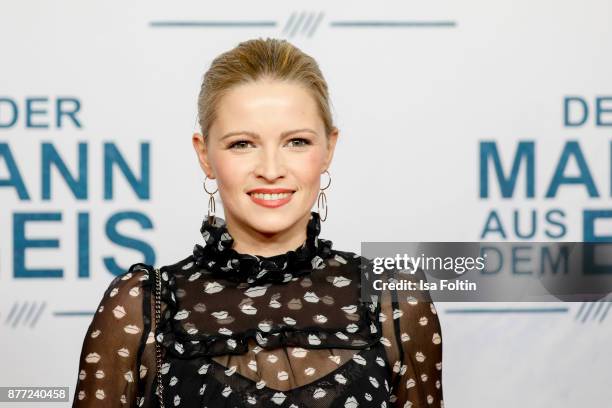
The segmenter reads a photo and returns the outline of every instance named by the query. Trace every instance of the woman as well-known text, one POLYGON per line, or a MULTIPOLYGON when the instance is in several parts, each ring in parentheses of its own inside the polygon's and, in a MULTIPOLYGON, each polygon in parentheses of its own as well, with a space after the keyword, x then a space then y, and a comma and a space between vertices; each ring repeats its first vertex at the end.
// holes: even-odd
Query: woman
POLYGON ((390 407, 442 406, 441 369, 442 350, 440 325, 432 302, 399 301, 384 294, 379 301, 360 301, 361 270, 368 260, 350 252, 332 249, 332 242, 319 237, 321 218, 312 210, 315 200, 326 219, 325 190, 331 181, 328 173, 339 132, 332 124, 327 86, 315 60, 284 40, 260 39, 244 42, 215 59, 204 77, 198 101, 200 132, 193 135, 192 142, 205 175, 204 188, 210 194, 209 215, 201 225, 205 246, 196 245, 189 257, 159 270, 138 263, 110 283, 88 330, 83 346, 73 406, 204 407, 329 407, 390 407), (226 220, 213 215, 216 189, 223 201, 226 220))

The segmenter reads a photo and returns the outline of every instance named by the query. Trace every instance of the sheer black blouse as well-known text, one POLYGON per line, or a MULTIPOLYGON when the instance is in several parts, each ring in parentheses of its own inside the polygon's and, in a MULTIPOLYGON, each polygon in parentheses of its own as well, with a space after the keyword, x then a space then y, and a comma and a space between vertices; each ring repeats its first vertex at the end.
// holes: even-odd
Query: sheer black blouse
POLYGON ((164 406, 169 407, 443 407, 441 329, 434 304, 388 293, 364 303, 360 299, 361 273, 368 260, 356 254, 332 249, 332 242, 319 237, 320 221, 317 213, 313 211, 307 229, 307 239, 299 248, 276 256, 265 257, 239 253, 232 248, 233 240, 222 218, 204 222, 201 231, 206 245, 196 245, 191 255, 178 263, 161 268, 161 316, 159 327, 155 327, 154 270, 150 265, 136 264, 111 282, 104 294, 84 339, 72 407, 158 407, 155 341, 160 344, 164 406))

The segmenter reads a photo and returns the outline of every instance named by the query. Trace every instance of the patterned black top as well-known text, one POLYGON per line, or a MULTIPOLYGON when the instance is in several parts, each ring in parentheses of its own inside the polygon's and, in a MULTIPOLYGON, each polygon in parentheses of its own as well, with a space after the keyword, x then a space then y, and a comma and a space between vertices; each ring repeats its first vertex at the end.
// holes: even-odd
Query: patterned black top
POLYGON ((161 267, 161 317, 159 327, 154 324, 154 269, 149 265, 135 264, 125 273, 115 278, 106 290, 84 340, 73 407, 160 407, 156 378, 155 341, 161 345, 164 407, 442 407, 442 350, 440 325, 434 305, 414 298, 398 299, 396 294, 386 294, 365 303, 361 300, 362 270, 370 261, 354 253, 332 249, 332 242, 319 237, 320 221, 317 213, 313 211, 307 228, 307 239, 299 248, 271 257, 238 253, 232 248, 233 241, 222 218, 204 222, 201 231, 206 245, 196 245, 191 255, 177 264, 161 267))

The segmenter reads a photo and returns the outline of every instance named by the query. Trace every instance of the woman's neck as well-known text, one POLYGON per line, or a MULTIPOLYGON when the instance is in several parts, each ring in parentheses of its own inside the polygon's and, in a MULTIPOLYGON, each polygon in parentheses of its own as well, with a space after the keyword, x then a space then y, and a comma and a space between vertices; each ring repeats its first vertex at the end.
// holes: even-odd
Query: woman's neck
POLYGON ((227 215, 227 230, 234 240, 232 248, 240 253, 269 257, 285 253, 298 247, 306 240, 307 236, 306 230, 310 217, 310 212, 307 215, 285 230, 270 234, 264 233, 249 227, 249 226, 234 219, 229 215, 227 215))

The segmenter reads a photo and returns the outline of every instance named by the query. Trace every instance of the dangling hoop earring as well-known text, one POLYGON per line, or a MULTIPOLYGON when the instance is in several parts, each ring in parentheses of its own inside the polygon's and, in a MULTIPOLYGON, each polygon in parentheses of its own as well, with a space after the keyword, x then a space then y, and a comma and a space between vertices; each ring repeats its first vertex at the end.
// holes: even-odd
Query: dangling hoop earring
POLYGON ((203 184, 203 185, 205 192, 209 194, 208 208, 208 212, 207 214, 209 223, 212 224, 214 223, 216 212, 216 204, 215 200, 214 195, 218 190, 218 188, 213 192, 211 193, 206 187, 206 181, 208 178, 206 174, 203 184))
POLYGON ((326 186, 320 189, 320 192, 317 199, 317 206, 318 212, 320 216, 321 221, 325 221, 327 217, 328 209, 327 200, 326 195, 324 191, 325 190, 331 185, 331 176, 330 174, 326 169, 324 173, 328 173, 329 180, 326 186), (321 207, 325 208, 325 213, 324 217, 321 217, 321 207))

